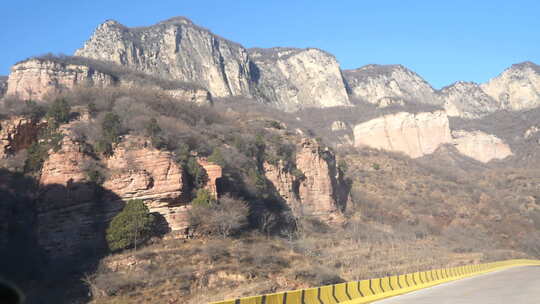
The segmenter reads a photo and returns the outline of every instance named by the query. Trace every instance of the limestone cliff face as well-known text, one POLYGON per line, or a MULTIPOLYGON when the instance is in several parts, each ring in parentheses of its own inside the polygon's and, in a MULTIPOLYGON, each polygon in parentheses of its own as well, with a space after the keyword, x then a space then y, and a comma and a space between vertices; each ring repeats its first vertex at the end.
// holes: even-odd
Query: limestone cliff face
POLYGON ((479 131, 474 131, 470 132, 462 130, 452 131, 453 142, 458 151, 462 154, 484 163, 486 163, 494 159, 503 159, 513 154, 509 146, 502 140, 496 136, 479 131))
POLYGON ((437 111, 414 114, 405 112, 383 116, 357 125, 354 129, 355 143, 356 147, 366 146, 391 151, 402 152, 412 158, 416 158, 431 154, 444 144, 452 144, 462 154, 478 161, 486 163, 494 159, 503 159, 513 154, 510 147, 501 139, 493 135, 478 131, 450 130, 448 117, 444 111, 437 111))
POLYGON ((499 109, 499 105, 498 102, 484 92, 476 83, 459 81, 450 86, 443 88, 440 92, 440 97, 444 103, 444 107, 448 115, 451 116, 473 119, 480 118, 499 109))
POLYGON ((64 64, 52 61, 45 61, 37 59, 32 59, 13 66, 8 81, 8 87, 6 95, 15 95, 22 99, 41 100, 46 94, 58 92, 64 89, 70 89, 79 85, 88 85, 101 87, 114 85, 115 80, 112 76, 97 71, 87 66, 81 65, 64 64))
POLYGON ((441 103, 433 88, 417 74, 400 65, 369 65, 353 70, 344 70, 343 74, 349 89, 351 96, 366 102, 378 105, 379 107, 383 107, 394 104, 417 103, 433 104, 437 105, 441 103))
POLYGON ((260 98, 277 107, 286 111, 293 111, 307 107, 319 107, 346 106, 351 105, 348 98, 344 83, 338 63, 334 56, 317 49, 271 48, 273 49, 250 49, 249 54, 255 65, 252 70, 253 80, 256 84, 260 98))
POLYGON ((498 76, 486 83, 481 85, 481 88, 490 96, 499 103, 500 109, 517 110, 529 109, 540 106, 540 66, 530 62, 521 63, 513 65, 498 76))
POLYGON ((442 111, 434 111, 415 114, 404 112, 383 116, 360 124, 354 127, 355 146, 367 146, 392 151, 402 152, 409 156, 414 158, 433 153, 441 144, 451 142, 451 137, 448 118, 446 114, 442 111))
POLYGON ((197 26, 185 18, 174 18, 149 27, 133 28, 128 28, 115 21, 107 21, 99 26, 91 37, 82 48, 76 51, 75 55, 112 62, 143 72, 167 79, 194 82, 206 87, 214 97, 238 96, 251 96, 250 81, 250 66, 247 52, 242 46, 217 36, 207 30, 197 26))
POLYGON ((99 62, 82 58, 63 56, 65 57, 57 57, 50 56, 42 58, 34 58, 14 65, 8 79, 8 86, 6 95, 12 95, 24 99, 42 100, 47 94, 60 92, 82 86, 102 88, 111 86, 142 87, 160 90, 177 99, 203 104, 211 103, 211 95, 207 90, 192 84, 171 82, 136 73, 110 63, 99 62))
POLYGON ((0 76, 0 98, 1 98, 5 95, 7 88, 7 81, 8 77, 6 76, 0 76))
POLYGON ((111 62, 162 78, 196 83, 208 89, 214 97, 244 96, 257 99, 284 110, 291 111, 306 107, 325 107, 350 105, 338 62, 331 54, 315 49, 292 49, 288 48, 258 49, 247 50, 240 45, 217 36, 207 30, 195 25, 186 18, 178 17, 148 27, 136 28, 128 28, 115 21, 108 21, 99 26, 83 48, 76 51, 76 55, 111 62))
POLYGON ((265 176, 274 186, 281 196, 291 208, 295 216, 315 216, 326 221, 333 221, 341 219, 342 211, 344 211, 349 198, 347 186, 343 179, 342 173, 337 168, 334 154, 329 150, 321 146, 315 141, 311 139, 304 139, 297 145, 296 158, 296 163, 297 169, 303 173, 303 177, 294 176, 284 168, 283 164, 273 165, 266 163, 264 165, 265 176))

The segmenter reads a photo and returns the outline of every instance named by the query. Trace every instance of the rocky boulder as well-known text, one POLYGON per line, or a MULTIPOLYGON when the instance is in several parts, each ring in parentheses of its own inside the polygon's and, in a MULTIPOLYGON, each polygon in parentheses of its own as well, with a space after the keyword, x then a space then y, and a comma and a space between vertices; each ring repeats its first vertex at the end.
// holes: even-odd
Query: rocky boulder
POLYGON ((113 20, 107 21, 99 26, 91 37, 82 48, 76 51, 75 55, 111 62, 162 78, 197 83, 208 89, 214 97, 240 96, 251 96, 250 80, 251 68, 246 50, 240 45, 217 36, 205 29, 195 25, 186 18, 178 17, 148 27, 128 28, 113 20))
POLYGON ((351 105, 348 98, 338 62, 335 57, 323 51, 316 49, 271 48, 273 49, 250 49, 249 54, 255 65, 252 70, 253 80, 256 84, 259 97, 285 111, 294 111, 302 108, 311 107, 322 108, 336 106, 347 106, 351 105))
POLYGON ((480 118, 499 109, 499 105, 498 102, 484 92, 477 83, 465 82, 460 81, 450 86, 443 88, 440 92, 440 97, 444 103, 445 110, 449 116, 460 117, 470 119, 480 118))
POLYGON ((372 64, 353 70, 344 70, 343 75, 346 81, 351 96, 360 100, 383 107, 395 104, 420 103, 439 105, 441 103, 433 88, 417 74, 401 65, 378 65, 372 64))
POLYGON ((481 88, 490 96, 499 103, 500 109, 516 110, 531 109, 540 105, 540 66, 530 62, 525 62, 513 65, 502 73, 488 82, 481 85, 481 88))

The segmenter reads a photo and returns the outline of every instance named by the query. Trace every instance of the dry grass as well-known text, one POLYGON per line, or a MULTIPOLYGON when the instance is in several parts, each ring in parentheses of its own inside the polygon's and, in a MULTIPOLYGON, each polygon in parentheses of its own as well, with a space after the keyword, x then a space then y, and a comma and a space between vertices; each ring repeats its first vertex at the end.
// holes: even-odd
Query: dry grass
POLYGON ((348 164, 348 176, 353 182, 352 202, 342 223, 326 224, 313 218, 299 218, 298 230, 284 238, 246 232, 234 238, 211 238, 182 241, 178 240, 161 240, 146 248, 109 257, 102 262, 102 267, 89 281, 99 289, 94 291, 95 303, 123 303, 120 301, 147 303, 202 303, 231 298, 318 286, 345 281, 357 280, 502 259, 535 256, 540 252, 536 243, 540 217, 540 209, 536 202, 540 174, 531 169, 487 169, 477 172, 448 172, 399 155, 371 150, 349 151, 345 157, 348 164), (117 289, 115 293, 105 292, 99 286, 117 289), (111 278, 119 280, 114 284, 110 282, 111 278), (211 295, 206 292, 210 287, 213 291, 211 295))

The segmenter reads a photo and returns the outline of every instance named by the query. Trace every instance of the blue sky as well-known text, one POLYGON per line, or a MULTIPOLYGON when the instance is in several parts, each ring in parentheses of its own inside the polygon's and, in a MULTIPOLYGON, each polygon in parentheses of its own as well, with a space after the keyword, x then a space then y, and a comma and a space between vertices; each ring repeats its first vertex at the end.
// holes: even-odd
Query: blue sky
POLYGON ((334 54, 344 69, 356 68, 366 64, 402 64, 417 72, 437 89, 458 80, 483 82, 495 76, 511 64, 527 60, 540 64, 540 1, 470 1, 392 1, 321 1, 313 0, 293 1, 217 1, 195 0, 122 1, 82 0, 20 1, 4 0, 0 12, 0 75, 8 74, 11 65, 30 56, 51 52, 70 54, 84 43, 98 24, 107 19, 114 19, 128 26, 150 25, 174 16, 184 16, 224 37, 250 47, 288 46, 293 47, 317 47, 334 54))

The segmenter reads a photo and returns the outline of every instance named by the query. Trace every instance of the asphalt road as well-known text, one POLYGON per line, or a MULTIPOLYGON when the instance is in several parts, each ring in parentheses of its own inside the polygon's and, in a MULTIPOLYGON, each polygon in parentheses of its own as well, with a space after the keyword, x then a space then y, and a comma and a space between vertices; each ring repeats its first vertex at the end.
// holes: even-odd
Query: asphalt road
POLYGON ((536 304, 540 303, 540 266, 525 266, 523 267, 516 267, 468 278, 439 285, 407 294, 375 302, 373 303, 382 304, 447 304, 516 304, 536 304))

